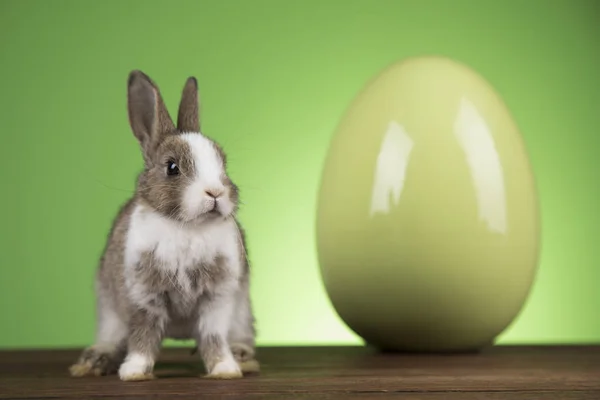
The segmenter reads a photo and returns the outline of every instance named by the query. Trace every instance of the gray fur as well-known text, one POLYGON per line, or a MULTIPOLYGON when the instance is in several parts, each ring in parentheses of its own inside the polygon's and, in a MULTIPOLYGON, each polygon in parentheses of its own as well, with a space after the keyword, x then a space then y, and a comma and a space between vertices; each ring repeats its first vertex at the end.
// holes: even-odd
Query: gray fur
MULTIPOLYGON (((170 272, 160 267, 159 261, 152 252, 144 253, 133 270, 125 268, 125 243, 132 214, 136 206, 143 205, 178 222, 185 223, 177 211, 182 188, 185 184, 184 178, 166 185, 155 171, 171 154, 177 154, 182 168, 193 169, 188 150, 176 137, 184 131, 199 130, 196 80, 190 77, 185 85, 179 110, 177 129, 172 123, 157 87, 152 80, 140 71, 133 71, 128 80, 129 96, 128 107, 131 127, 140 144, 145 159, 145 168, 138 178, 135 195, 121 208, 113 224, 96 274, 97 316, 96 343, 83 351, 78 361, 70 370, 73 376, 104 375, 115 372, 128 353, 140 353, 156 360, 163 338, 195 339, 206 368, 210 370, 228 352, 232 352, 242 369, 246 362, 254 360, 256 334, 250 298, 250 280, 244 232, 238 221, 241 247, 239 258, 243 268, 237 283, 231 328, 226 336, 202 335, 197 329, 203 308, 218 305, 220 286, 234 279, 225 267, 226 259, 218 255, 211 263, 198 265, 182 272, 170 272), (144 302, 132 301, 132 289, 137 285, 144 290, 144 302)), ((225 217, 234 219, 238 198, 238 189, 228 176, 222 176, 222 180, 230 190, 230 199, 236 206, 234 214, 225 217)), ((218 144, 213 143, 225 166, 225 156, 218 144)), ((145 378, 151 378, 153 368, 149 367, 144 373, 145 378)))

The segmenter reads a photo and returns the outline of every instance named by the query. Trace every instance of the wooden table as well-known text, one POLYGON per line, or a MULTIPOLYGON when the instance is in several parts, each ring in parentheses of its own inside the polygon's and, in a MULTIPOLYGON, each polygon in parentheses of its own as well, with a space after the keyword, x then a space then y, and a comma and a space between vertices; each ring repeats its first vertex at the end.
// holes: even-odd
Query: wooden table
POLYGON ((213 381, 200 378, 203 370, 196 357, 189 354, 189 349, 165 349, 156 370, 157 380, 145 382, 120 382, 116 376, 81 378, 70 378, 66 369, 77 358, 78 350, 54 351, 0 351, 0 399, 32 398, 41 399, 166 399, 183 400, 203 398, 214 399, 384 399, 388 398, 448 400, 461 399, 541 399, 587 399, 600 400, 600 346, 558 347, 503 347, 497 346, 478 354, 454 355, 382 355, 367 348, 355 347, 259 348, 262 374, 234 381, 213 381))

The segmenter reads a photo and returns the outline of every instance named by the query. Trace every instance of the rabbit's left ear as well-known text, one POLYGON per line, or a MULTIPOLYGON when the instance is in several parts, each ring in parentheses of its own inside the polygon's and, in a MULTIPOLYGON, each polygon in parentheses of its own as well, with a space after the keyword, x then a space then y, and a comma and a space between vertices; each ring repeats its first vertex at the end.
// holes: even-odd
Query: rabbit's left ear
POLYGON ((178 112, 177 127, 178 131, 183 132, 200 132, 199 108, 197 80, 193 77, 189 77, 186 82, 183 90, 178 112))

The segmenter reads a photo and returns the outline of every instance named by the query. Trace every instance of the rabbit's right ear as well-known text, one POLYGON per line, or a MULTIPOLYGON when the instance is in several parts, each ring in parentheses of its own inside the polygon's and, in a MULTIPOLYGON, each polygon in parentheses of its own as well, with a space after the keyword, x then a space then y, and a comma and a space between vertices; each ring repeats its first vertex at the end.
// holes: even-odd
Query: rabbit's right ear
POLYGON ((200 132, 199 111, 198 91, 197 80, 193 77, 189 77, 186 82, 183 90, 178 112, 177 127, 180 132, 200 132))
POLYGON ((153 152, 164 137, 175 132, 175 127, 164 103, 157 85, 145 74, 138 70, 134 70, 129 74, 128 83, 128 113, 131 129, 141 145, 144 157, 147 163, 151 160, 153 152))

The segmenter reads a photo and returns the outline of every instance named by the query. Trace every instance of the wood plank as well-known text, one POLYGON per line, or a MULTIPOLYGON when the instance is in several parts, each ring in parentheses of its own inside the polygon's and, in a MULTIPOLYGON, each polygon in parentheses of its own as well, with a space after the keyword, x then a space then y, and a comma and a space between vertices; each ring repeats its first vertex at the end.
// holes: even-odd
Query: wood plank
POLYGON ((368 399, 385 397, 435 399, 455 399, 458 393, 463 399, 532 399, 536 398, 553 399, 600 399, 600 346, 587 346, 555 347, 496 346, 477 354, 437 355, 397 354, 380 354, 369 348, 357 347, 259 348, 259 355, 263 370, 261 374, 234 381, 214 381, 202 379, 203 370, 197 356, 191 356, 188 349, 164 349, 155 372, 159 378, 150 382, 120 382, 116 376, 74 379, 68 376, 67 368, 77 358, 79 350, 0 351, 0 399, 15 398, 144 398, 151 397, 187 399, 192 397, 225 398, 323 398, 332 399, 345 398, 368 399))
MULTIPOLYGON (((195 400, 200 398, 233 400, 242 399, 260 399, 273 400, 277 399, 316 400, 383 400, 392 398, 402 400, 494 400, 598 400, 600 393, 596 391, 564 392, 472 392, 466 393, 462 392, 396 393, 363 393, 311 394, 267 393, 251 394, 225 393, 217 396, 197 394, 191 395, 177 395, 176 397, 164 396, 160 393, 155 393, 151 395, 127 396, 106 396, 76 397, 88 400, 99 400, 114 399, 125 400, 160 399, 195 400)), ((52 396, 50 397, 31 397, 27 399, 70 399, 59 396, 52 396)))

